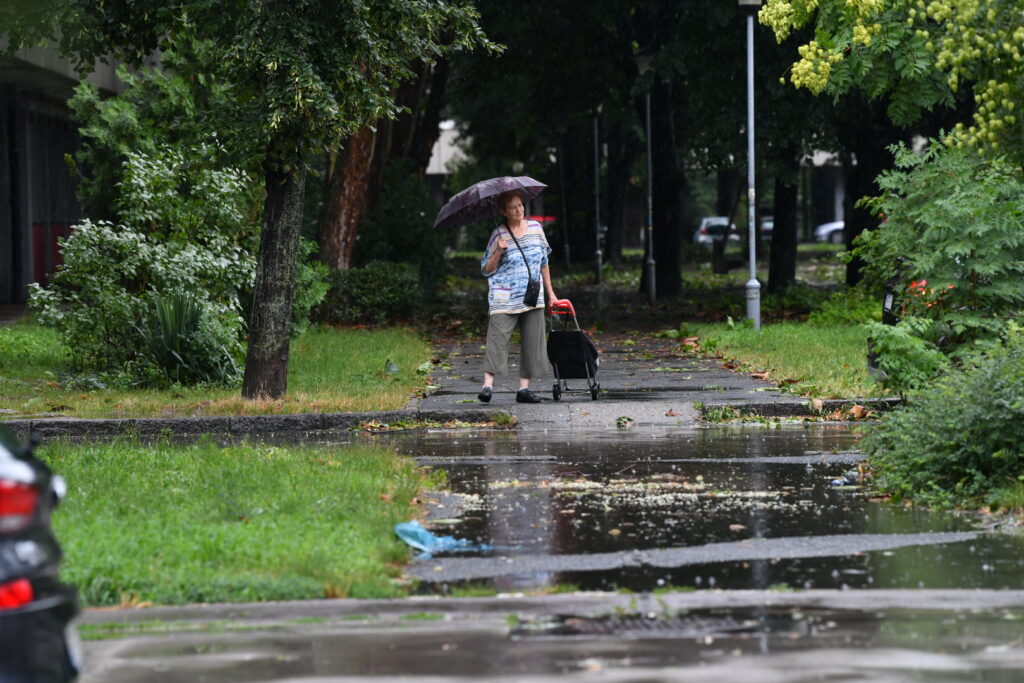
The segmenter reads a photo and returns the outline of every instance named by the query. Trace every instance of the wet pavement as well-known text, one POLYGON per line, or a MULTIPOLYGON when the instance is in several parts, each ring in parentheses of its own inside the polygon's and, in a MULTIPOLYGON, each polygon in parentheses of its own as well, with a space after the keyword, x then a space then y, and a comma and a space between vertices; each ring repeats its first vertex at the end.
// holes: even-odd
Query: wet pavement
MULTIPOLYGON (((718 360, 683 355, 669 344, 637 348, 619 339, 619 356, 607 352, 599 374, 606 391, 597 402, 582 392, 536 406, 516 405, 507 386, 483 410, 513 412, 516 429, 366 431, 329 435, 327 440, 383 443, 447 474, 448 490, 428 496, 425 522, 434 532, 490 545, 491 551, 415 558, 405 570, 418 595, 401 601, 334 600, 86 612, 83 619, 89 665, 83 683, 387 680, 406 677, 437 681, 591 679, 614 681, 818 681, 1017 681, 1024 669, 1024 535, 986 529, 978 517, 920 510, 872 500, 858 486, 858 424, 825 421, 715 425, 700 421, 708 405, 735 405, 765 415, 798 411, 801 401, 772 390, 766 382, 720 367, 718 360), (451 597, 482 592, 498 597, 451 597)), ((455 415, 482 410, 475 400, 479 347, 448 346, 435 379, 440 391, 418 402, 420 411, 455 415)))
POLYGON ((587 590, 727 589, 894 588, 971 588, 1024 589, 1024 536, 982 533, 975 517, 926 511, 868 499, 858 487, 835 485, 861 461, 850 425, 794 424, 774 427, 722 426, 588 433, 589 439, 567 431, 486 433, 456 436, 440 432, 385 436, 396 449, 447 473, 451 493, 437 496, 429 517, 436 533, 493 545, 493 551, 468 558, 466 553, 415 560, 407 574, 425 583, 425 590, 448 590, 464 582, 485 580, 497 590, 532 590, 565 584, 587 590))
POLYGON ((82 681, 169 683, 265 681, 346 681, 410 679, 440 681, 493 680, 534 681, 592 679, 615 681, 821 681, 1017 681, 1024 662, 1021 640, 1024 592, 968 591, 808 591, 797 593, 742 591, 628 595, 596 594, 388 601, 330 601, 123 611, 104 624, 106 639, 89 641, 90 669, 82 681))
MULTIPOLYGON (((515 403, 519 360, 515 345, 510 352, 509 373, 496 379, 493 400, 486 405, 475 400, 482 381, 483 347, 479 340, 445 342, 437 347, 437 362, 430 378, 437 388, 430 394, 411 403, 423 414, 444 414, 509 412, 516 417, 518 430, 563 428, 595 430, 617 427, 621 418, 628 418, 634 425, 668 427, 693 424, 710 409, 729 407, 748 413, 765 416, 813 415, 816 407, 806 399, 779 391, 776 384, 787 378, 766 379, 738 369, 720 359, 688 351, 686 346, 673 339, 635 338, 622 334, 606 334, 599 337, 600 363, 595 378, 600 387, 599 400, 593 400, 585 379, 566 380, 569 390, 553 401, 553 382, 534 381, 531 386, 545 401, 539 405, 515 403)), ((856 401, 826 400, 817 406, 819 412, 833 412, 856 401)), ((868 398, 860 402, 875 408, 888 406, 892 401, 868 398)))
POLYGON ((430 431, 352 434, 351 440, 382 442, 448 474, 450 492, 433 496, 428 522, 435 531, 494 545, 492 552, 415 559, 406 573, 419 579, 419 597, 389 601, 345 600, 87 612, 84 619, 90 665, 84 683, 387 680, 404 676, 440 680, 545 680, 599 676, 610 681, 735 680, 1016 681, 1024 664, 1024 536, 983 531, 974 517, 926 512, 871 500, 857 487, 832 485, 860 462, 853 425, 789 424, 604 430, 430 431), (498 591, 499 598, 444 598, 458 589, 498 591))

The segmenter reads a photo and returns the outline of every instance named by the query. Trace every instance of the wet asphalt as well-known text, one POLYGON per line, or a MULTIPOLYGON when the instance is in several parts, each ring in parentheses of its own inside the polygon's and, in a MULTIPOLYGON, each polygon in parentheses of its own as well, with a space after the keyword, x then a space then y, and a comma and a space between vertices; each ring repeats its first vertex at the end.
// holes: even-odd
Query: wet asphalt
MULTIPOLYGON (((448 420, 505 412, 516 417, 514 429, 424 429, 407 432, 363 432, 327 435, 326 439, 380 441, 447 475, 450 490, 433 494, 425 503, 425 523, 433 532, 487 545, 488 550, 416 557, 405 570, 418 595, 401 601, 327 600, 248 605, 206 605, 125 610, 87 610, 82 619, 89 665, 85 682, 425 680, 538 680, 582 678, 621 681, 988 680, 1019 680, 1024 664, 1024 536, 986 528, 976 517, 922 511, 872 500, 857 485, 857 423, 844 421, 849 404, 881 405, 870 401, 839 401, 818 405, 778 392, 772 383, 684 350, 673 340, 636 340, 620 335, 601 340, 600 397, 593 401, 585 380, 571 380, 562 400, 527 406, 514 401, 515 380, 499 380, 491 404, 476 401, 483 352, 477 340, 439 345, 432 392, 409 407, 448 420), (759 417, 744 423, 717 425, 704 419, 723 405, 759 417), (452 597, 478 590, 498 597, 452 597)), ((533 386, 549 400, 551 386, 533 386)))

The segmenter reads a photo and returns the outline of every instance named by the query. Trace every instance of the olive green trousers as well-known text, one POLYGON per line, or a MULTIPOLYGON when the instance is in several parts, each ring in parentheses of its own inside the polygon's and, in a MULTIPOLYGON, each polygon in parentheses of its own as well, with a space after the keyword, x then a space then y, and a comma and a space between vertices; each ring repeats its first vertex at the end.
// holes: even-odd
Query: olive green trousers
POLYGON ((521 339, 520 378, 537 379, 550 375, 550 366, 546 350, 545 325, 544 308, 536 308, 520 313, 498 313, 489 315, 483 371, 496 375, 505 375, 508 370, 508 348, 513 331, 519 326, 521 339))

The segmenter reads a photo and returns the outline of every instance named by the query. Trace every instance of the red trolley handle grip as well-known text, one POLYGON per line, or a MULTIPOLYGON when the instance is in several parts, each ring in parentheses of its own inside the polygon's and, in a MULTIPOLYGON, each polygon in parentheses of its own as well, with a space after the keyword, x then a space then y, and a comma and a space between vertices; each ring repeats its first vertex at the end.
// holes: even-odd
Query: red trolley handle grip
POLYGON ((575 319, 575 313, 573 305, 569 299, 556 299, 551 301, 550 306, 552 315, 572 315, 575 319))

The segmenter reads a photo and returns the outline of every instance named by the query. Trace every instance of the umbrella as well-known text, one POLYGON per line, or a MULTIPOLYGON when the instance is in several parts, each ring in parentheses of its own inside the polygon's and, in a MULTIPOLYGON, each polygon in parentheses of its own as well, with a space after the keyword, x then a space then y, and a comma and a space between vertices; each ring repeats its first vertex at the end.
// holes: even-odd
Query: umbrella
POLYGON ((451 228, 494 217, 496 213, 495 198, 504 192, 514 190, 519 192, 524 201, 538 196, 547 186, 527 176, 504 176, 481 181, 463 190, 451 198, 442 208, 435 221, 434 228, 451 228))

